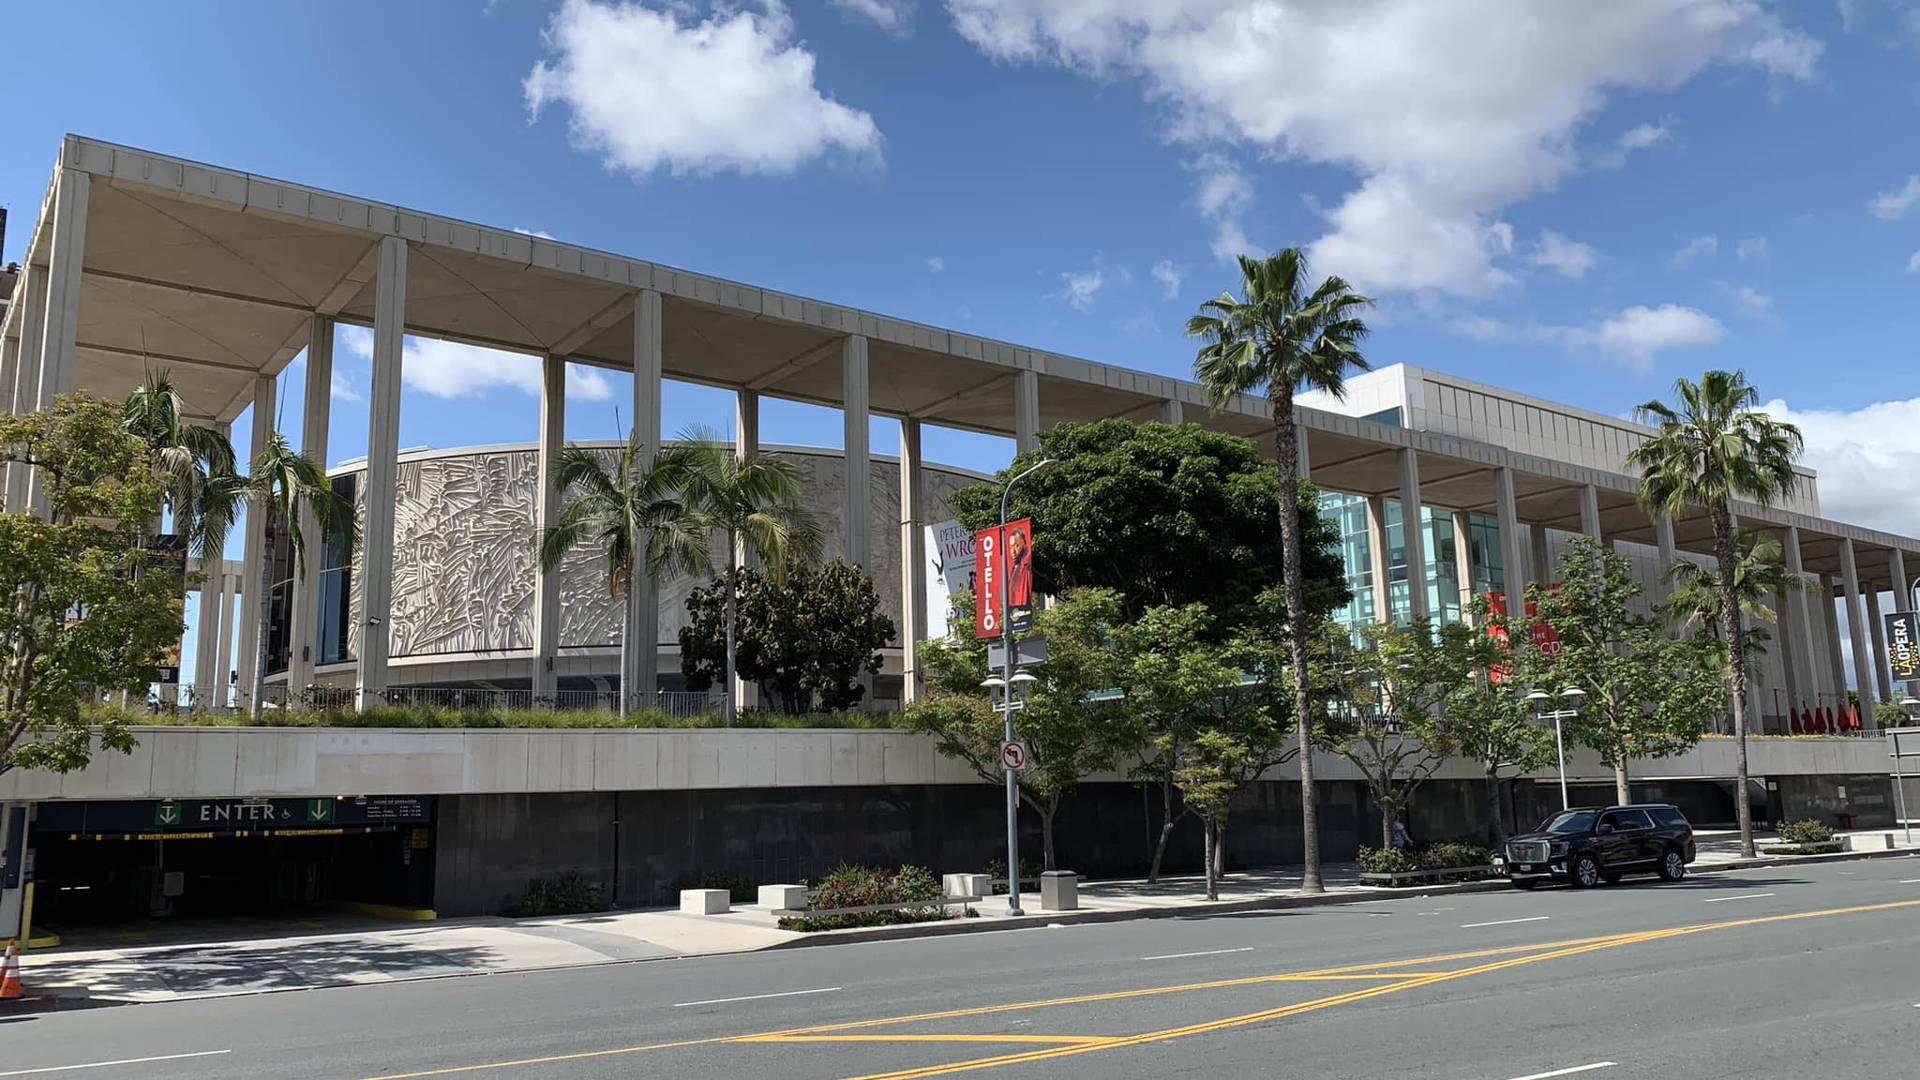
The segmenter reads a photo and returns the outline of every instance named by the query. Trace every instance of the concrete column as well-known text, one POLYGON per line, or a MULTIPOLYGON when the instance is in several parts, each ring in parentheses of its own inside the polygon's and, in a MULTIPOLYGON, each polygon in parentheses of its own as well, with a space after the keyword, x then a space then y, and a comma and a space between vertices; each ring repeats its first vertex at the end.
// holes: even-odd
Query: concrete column
POLYGON ((1495 514, 1502 554, 1502 587, 1509 599, 1508 608, 1510 614, 1521 614, 1524 609, 1520 600, 1524 595, 1522 567, 1524 559, 1521 536, 1522 528, 1517 519, 1517 510, 1511 468, 1501 467, 1495 470, 1495 514))
MULTIPOLYGON (((326 537, 311 510, 303 510, 299 519, 305 550, 302 562, 293 577, 289 610, 287 686, 290 694, 297 694, 313 683, 321 576, 325 568, 326 537)), ((309 328, 300 451, 323 470, 327 467, 333 359, 334 323, 331 317, 315 314, 309 328)))
POLYGON ((1580 504, 1583 535, 1600 542, 1603 539, 1601 529, 1597 499, 1597 490, 1594 485, 1589 484, 1582 487, 1580 504))
POLYGON ((899 634, 903 660, 903 703, 913 702, 921 696, 923 676, 919 666, 922 646, 928 635, 928 613, 925 575, 929 572, 924 530, 927 524, 926 486, 923 465, 921 420, 907 417, 900 422, 900 554, 902 597, 899 634))
MULTIPOLYGON (((29 265, 22 270, 22 283, 16 294, 22 307, 18 313, 21 334, 12 388, 13 410, 17 415, 37 411, 45 407, 40 395, 40 358, 44 340, 45 295, 48 278, 48 268, 29 265)), ((9 462, 6 467, 7 474, 5 508, 8 513, 24 513, 28 506, 30 483, 30 469, 25 463, 9 462)))
MULTIPOLYGON (((735 448, 737 457, 745 463, 758 457, 760 450, 759 391, 742 387, 736 394, 735 448)), ((758 707, 759 703, 759 685, 743 678, 736 678, 734 689, 736 705, 740 708, 758 707)), ((758 565, 758 553, 748 548, 743 539, 732 554, 733 566, 741 568, 758 565)))
MULTIPOLYGON (((243 538, 243 577, 249 601, 241 610, 237 654, 239 674, 240 705, 250 713, 257 712, 260 671, 262 598, 270 594, 271 584, 265 580, 267 572, 266 529, 268 514, 264 506, 252 505, 246 511, 243 538)), ((272 438, 277 381, 271 376, 257 376, 254 381, 250 452, 257 453, 272 438)))
MULTIPOLYGON (((1794 678, 1799 694, 1794 704, 1798 707, 1808 707, 1816 702, 1821 683, 1820 666, 1815 659, 1823 651, 1812 625, 1807 590, 1789 590, 1786 599, 1786 612, 1782 627, 1782 636, 1795 639, 1787 653, 1794 667, 1794 678)), ((1797 579, 1806 581, 1797 527, 1789 526, 1782 531, 1783 560, 1787 571, 1797 579)), ((1817 593, 1819 584, 1817 580, 1811 583, 1817 593)))
POLYGON ((1162 402, 1160 417, 1161 422, 1173 425, 1178 425, 1184 423, 1184 410, 1183 403, 1177 399, 1168 398, 1162 402))
MULTIPOLYGON (((661 444, 662 308, 660 293, 644 289, 635 298, 633 323, 634 333, 633 417, 634 436, 642 440, 649 467, 661 444)), ((659 669, 659 609, 656 585, 645 573, 634 574, 624 632, 632 647, 628 649, 627 685, 634 705, 647 708, 656 700, 659 669)))
POLYGON ((1872 645, 1872 661, 1879 701, 1897 701, 1892 688, 1880 600, 1880 589, 1874 588, 1866 592, 1867 627, 1872 645))
POLYGON ((1893 580, 1892 593, 1892 611, 1897 612, 1913 610, 1914 604, 1912 598, 1911 581, 1908 577, 1904 553, 1901 549, 1895 548, 1890 551, 1890 569, 1893 580))
POLYGON ((1545 586, 1551 582, 1555 570, 1553 566, 1547 526, 1539 524, 1530 525, 1530 579, 1533 583, 1545 586))
POLYGON ((1388 555, 1389 539, 1387 531, 1384 498, 1377 496, 1367 498, 1368 537, 1374 600, 1374 618, 1376 622, 1390 625, 1393 621, 1388 555))
MULTIPOLYGON (((74 370, 90 182, 89 174, 62 166, 55 179, 54 203, 51 224, 51 250, 45 290, 45 301, 38 371, 38 395, 42 408, 50 407, 55 397, 73 390, 74 370)), ((40 479, 30 476, 28 502, 35 507, 42 507, 44 498, 40 479)))
POLYGON ((215 702, 218 693, 216 676, 220 637, 226 625, 222 622, 222 600, 225 579, 224 558, 220 552, 210 552, 201 562, 202 581, 198 590, 198 623, 196 633, 196 659, 192 677, 193 693, 192 705, 205 708, 215 702))
POLYGON ((1303 426, 1296 426, 1297 465, 1299 478, 1311 480, 1311 457, 1310 448, 1311 442, 1308 429, 1303 426))
POLYGON ((1455 511, 1451 515, 1458 592, 1463 622, 1470 622, 1467 611, 1475 596, 1473 568, 1471 514, 1465 511, 1455 511))
MULTIPOLYGON (((557 482, 558 457, 563 449, 566 387, 566 357, 550 354, 543 357, 543 366, 536 456, 535 531, 539 538, 558 523, 561 496, 557 482)), ((537 558, 534 569, 535 595, 533 609, 533 667, 530 686, 534 699, 553 698, 557 689, 556 666, 559 640, 559 567, 549 572, 537 558)))
POLYGON ((860 335, 849 335, 843 346, 843 407, 845 462, 845 559, 870 573, 872 569, 871 527, 872 503, 869 433, 869 384, 868 339, 860 335))
POLYGON ((1837 708, 1844 700, 1847 688, 1844 661, 1839 632, 1839 616, 1835 603, 1835 594, 1840 588, 1837 577, 1830 575, 1821 575, 1821 592, 1827 635, 1831 703, 1837 708))
POLYGON ((394 236, 382 239, 378 262, 366 470, 363 474, 366 507, 360 565, 362 581, 362 623, 357 661, 356 706, 363 712, 378 704, 387 688, 393 577, 394 508, 397 485, 397 464, 409 250, 406 241, 394 236))
POLYGON ((1856 687, 1863 703, 1870 708, 1873 699, 1874 685, 1871 670, 1872 661, 1867 644, 1854 545, 1850 537, 1841 540, 1842 583, 1844 592, 1856 687))
POLYGON ((1400 505, 1402 513, 1402 534, 1405 551, 1410 599, 1409 615, 1412 620, 1431 618, 1428 592, 1428 573, 1425 552, 1425 529, 1423 521, 1417 454, 1411 447, 1400 450, 1400 505))
POLYGON ((1660 514, 1655 519, 1657 557, 1658 569, 1663 578, 1678 560, 1672 521, 1668 515, 1660 514))
MULTIPOLYGON (((7 319, 4 324, 0 324, 0 396, 9 416, 18 415, 19 411, 14 395, 19 367, 20 343, 14 332, 21 315, 10 305, 7 319)), ((15 297, 20 292, 16 288, 15 297)))
POLYGON ((221 577, 222 584, 219 595, 219 635, 215 645, 215 654, 213 702, 216 707, 224 707, 229 703, 233 672, 231 651, 236 608, 241 599, 241 580, 235 575, 224 573, 224 568, 221 577))
POLYGON ((1025 453, 1037 447, 1039 431, 1039 405, 1037 372, 1023 368, 1017 373, 1014 387, 1015 393, 1014 409, 1016 453, 1025 453))

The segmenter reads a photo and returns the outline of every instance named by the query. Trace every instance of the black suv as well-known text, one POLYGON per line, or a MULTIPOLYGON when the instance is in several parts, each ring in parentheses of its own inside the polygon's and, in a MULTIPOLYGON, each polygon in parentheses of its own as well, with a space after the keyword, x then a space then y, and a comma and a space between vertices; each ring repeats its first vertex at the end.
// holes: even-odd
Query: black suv
POLYGON ((1529 890, 1544 881, 1559 880, 1581 888, 1616 882, 1626 873, 1653 872, 1666 881, 1679 881, 1697 855, 1691 824, 1677 807, 1665 804, 1637 804, 1599 808, 1576 808, 1556 813, 1535 831, 1510 838, 1504 853, 1504 873, 1515 887, 1529 890))

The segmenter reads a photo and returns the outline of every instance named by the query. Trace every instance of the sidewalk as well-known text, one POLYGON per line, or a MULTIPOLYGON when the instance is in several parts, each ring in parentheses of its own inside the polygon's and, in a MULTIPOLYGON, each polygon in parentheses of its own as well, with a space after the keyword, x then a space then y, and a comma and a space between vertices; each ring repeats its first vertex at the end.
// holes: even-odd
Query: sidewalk
MULTIPOLYGON (((29 996, 108 1002, 143 1002, 638 961, 849 941, 964 933, 1035 924, 1114 921, 1183 912, 1204 915, 1260 908, 1349 903, 1399 896, 1506 888, 1499 880, 1392 890, 1360 884, 1357 866, 1349 863, 1325 867, 1326 896, 1302 896, 1298 867, 1235 871, 1220 884, 1218 902, 1207 902, 1199 877, 1083 882, 1077 912, 1041 912, 1035 893, 1024 894, 1025 915, 1009 916, 1004 896, 974 906, 978 917, 930 923, 802 934, 779 930, 770 911, 740 907, 720 916, 687 916, 669 908, 538 919, 479 918, 327 932, 323 924, 286 922, 279 932, 224 941, 180 940, 157 945, 113 946, 97 941, 23 954, 23 976, 29 996), (291 933, 296 927, 323 927, 314 933, 291 933)), ((1841 861, 1864 854, 1740 860, 1736 833, 1700 831, 1695 873, 1762 864, 1841 861)), ((1895 851, 1920 851, 1893 829, 1895 851)), ((154 933, 177 938, 192 931, 177 924, 154 933)), ((1884 837, 1890 830, 1864 830, 1853 835, 1884 837)))

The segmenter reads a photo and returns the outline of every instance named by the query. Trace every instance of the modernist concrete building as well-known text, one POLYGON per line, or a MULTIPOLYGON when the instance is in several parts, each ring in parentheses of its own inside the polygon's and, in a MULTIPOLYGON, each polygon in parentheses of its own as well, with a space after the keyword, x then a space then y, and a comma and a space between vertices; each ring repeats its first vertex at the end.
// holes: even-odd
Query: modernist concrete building
MULTIPOLYGON (((0 393, 14 410, 40 409, 69 389, 124 396, 154 364, 169 366, 198 422, 230 425, 250 409, 256 446, 275 423, 275 376, 305 350, 307 390, 297 444, 325 458, 336 323, 373 329, 368 457, 349 471, 365 517, 356 581, 329 601, 320 544, 303 577, 276 568, 264 520, 247 523, 242 590, 286 586, 285 685, 337 681, 369 704, 394 687, 508 680, 551 694, 572 678, 605 679, 614 613, 567 603, 586 580, 574 569, 455 566, 414 529, 444 513, 475 534, 528 535, 553 517, 568 363, 632 372, 634 429, 658 446, 663 378, 723 387, 737 395, 739 452, 759 454, 759 401, 766 395, 843 410, 844 451, 808 456, 837 469, 834 554, 878 572, 900 609, 899 697, 917 694, 915 647, 926 635, 923 528, 944 516, 935 494, 952 478, 924 462, 921 435, 927 424, 1005 436, 1024 450, 1051 424, 1113 417, 1195 423, 1260 439, 1272 435, 1267 403, 1244 397, 1215 410, 1195 383, 1029 348, 248 173, 72 136, 64 140, 0 332, 0 393), (542 357, 540 436, 530 449, 468 448, 403 457, 398 442, 404 336, 435 337, 542 357), (869 446, 870 417, 900 421, 897 459, 886 463, 869 446), (875 534, 897 538, 897 584, 875 534), (443 493, 456 473, 476 485, 450 504, 443 493)), ((952 810, 938 784, 975 784, 942 762, 894 774, 896 758, 932 759, 930 744, 895 734, 807 733, 315 733, 153 732, 134 759, 111 755, 71 780, 7 776, 0 800, 115 808, 55 811, 48 834, 142 836, 127 823, 165 813, 161 800, 393 795, 445 801, 367 805, 361 827, 407 837, 361 852, 352 877, 369 893, 439 896, 448 910, 498 910, 499 898, 613 836, 610 877, 620 895, 656 897, 676 874, 761 859, 753 850, 805 852, 769 871, 781 875, 842 857, 914 856, 952 810), (710 830, 652 830, 646 867, 620 864, 623 791, 676 822, 705 816, 710 830)), ((1345 403, 1309 398, 1294 412, 1309 472, 1344 523, 1356 618, 1450 615, 1466 594, 1544 578, 1568 535, 1596 536, 1630 553, 1650 585, 1673 561, 1708 553, 1708 522, 1698 507, 1661 521, 1640 511, 1621 457, 1646 431, 1605 416, 1402 365, 1357 378, 1345 403)), ((1737 506, 1741 524, 1779 535, 1790 567, 1816 588, 1790 600, 1755 703, 1774 726, 1789 706, 1833 705, 1852 682, 1869 698, 1892 697, 1873 614, 1889 591, 1903 607, 1920 540, 1821 517, 1815 476, 1780 507, 1737 506), (1841 626, 1854 661, 1841 663, 1841 626)), ((1755 757, 1775 814, 1810 810, 1891 818, 1884 750, 1860 740, 1811 740, 1755 757)), ((1289 779, 1277 776, 1250 796, 1274 813, 1245 819, 1234 839, 1252 861, 1289 859, 1289 779)), ((1697 758, 1635 765, 1636 776, 1705 787, 1685 796, 1724 809, 1728 755, 1706 746, 1697 758)), ((669 643, 671 599, 642 586, 619 622, 630 639, 669 643)), ((1328 784, 1330 851, 1351 850, 1365 801, 1335 769, 1328 784)), ((1086 795, 1090 844, 1111 839, 1113 814, 1141 799, 1118 779, 1086 795)), ((17 464, 3 478, 9 511, 37 506, 36 477, 17 464)), ((630 650, 632 686, 662 686, 660 649, 630 650)), ((239 640, 256 640, 262 604, 238 604, 239 640)), ((988 828, 966 833, 955 860, 988 851, 988 828)), ((993 791, 975 785, 965 812, 992 817, 993 791)), ((253 684, 253 651, 242 649, 238 683, 253 684)), ((1090 854, 1086 867, 1120 868, 1127 859, 1090 854)), ((221 609, 217 579, 203 592, 203 610, 221 609)))

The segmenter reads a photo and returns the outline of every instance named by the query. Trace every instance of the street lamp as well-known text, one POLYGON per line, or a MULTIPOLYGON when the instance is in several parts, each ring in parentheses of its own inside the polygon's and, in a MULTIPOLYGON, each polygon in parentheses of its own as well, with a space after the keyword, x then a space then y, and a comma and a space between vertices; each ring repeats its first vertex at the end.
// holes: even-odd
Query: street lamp
MULTIPOLYGON (((1003 492, 1000 506, 999 529, 995 536, 997 551, 1003 670, 998 678, 1000 699, 1003 716, 1003 736, 1006 743, 1015 742, 1014 711, 1021 706, 1014 702, 1017 695, 1023 705, 1026 690, 1035 680, 1031 674, 1023 672, 1016 675, 1009 605, 1009 567, 1005 539, 1011 491, 1017 483, 1038 470, 1054 463, 1054 459, 1044 458, 1008 480, 1003 492)), ((1005 769, 1005 782, 1009 915, 1024 915, 1020 905, 1020 877, 1017 824, 1018 796, 1018 779, 1015 770, 1005 769)))
POLYGON ((1579 716, 1579 707, 1586 693, 1577 686, 1568 686, 1557 695, 1569 703, 1567 708, 1543 711, 1544 705, 1552 700, 1552 696, 1543 691, 1535 690, 1527 694, 1527 700, 1533 703, 1536 719, 1543 722, 1550 718, 1554 724, 1560 790, 1563 810, 1571 808, 1567 780, 1562 720, 1579 716))

